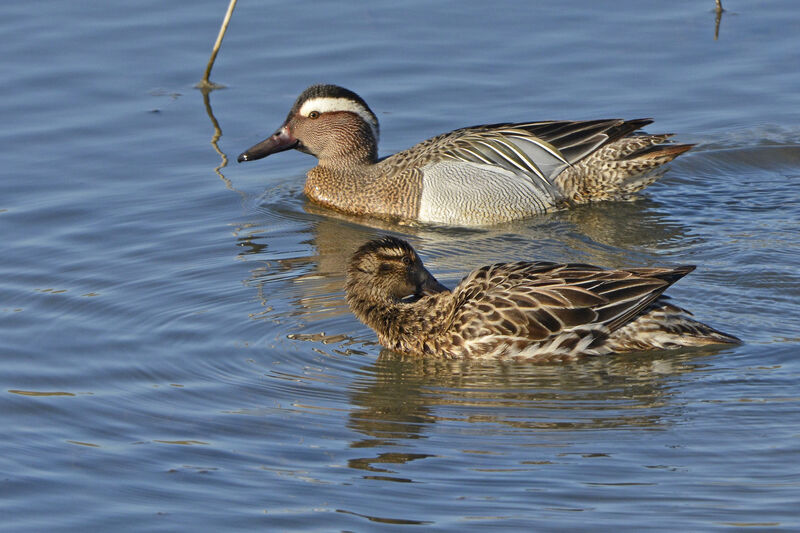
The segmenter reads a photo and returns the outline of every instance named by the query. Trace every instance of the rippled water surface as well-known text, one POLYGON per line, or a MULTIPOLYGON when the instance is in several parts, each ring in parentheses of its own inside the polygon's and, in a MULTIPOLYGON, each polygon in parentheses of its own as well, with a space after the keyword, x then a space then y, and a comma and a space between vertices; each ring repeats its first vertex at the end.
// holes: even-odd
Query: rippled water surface
POLYGON ((375 2, 365 3, 243 2, 237 8, 211 79, 228 86, 207 96, 196 89, 225 9, 225 2, 105 2, 93 6, 44 0, 0 5, 3 175, 0 185, 0 529, 10 531, 294 531, 445 530, 759 530, 800 530, 800 303, 800 13, 794 0, 729 1, 716 29, 713 1, 643 2, 375 2), (652 132, 667 131, 697 145, 637 202, 599 204, 481 230, 391 227, 337 217, 304 201, 301 183, 313 159, 294 151, 245 165, 227 165, 239 152, 276 129, 302 88, 314 82, 335 82, 361 93, 382 120, 382 155, 455 127, 499 121, 653 116, 652 132), (746 339, 742 347, 597 358, 566 365, 473 364, 410 360, 382 351, 374 335, 348 312, 342 292, 345 259, 358 244, 385 231, 409 238, 442 281, 455 284, 466 271, 492 261, 533 258, 617 266, 695 264, 699 267, 669 292, 700 319, 746 339))

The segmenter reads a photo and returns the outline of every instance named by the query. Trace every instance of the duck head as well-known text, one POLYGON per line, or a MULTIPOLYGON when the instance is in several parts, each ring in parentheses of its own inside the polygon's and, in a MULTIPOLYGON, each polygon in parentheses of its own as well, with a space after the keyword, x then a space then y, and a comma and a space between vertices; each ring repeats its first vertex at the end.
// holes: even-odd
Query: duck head
POLYGON ((348 301, 358 297, 373 301, 399 300, 409 296, 420 297, 450 290, 437 281, 433 275, 427 270, 411 245, 405 241, 391 236, 387 236, 381 239, 371 241, 363 245, 353 254, 348 267, 346 289, 348 301))
POLYGON ((349 162, 374 163, 377 159, 377 146, 379 135, 378 119, 363 99, 355 93, 337 85, 311 85, 297 98, 286 119, 276 132, 263 141, 251 147, 237 157, 238 162, 258 160, 272 154, 291 149, 295 149, 316 156, 321 162, 344 163, 349 162))

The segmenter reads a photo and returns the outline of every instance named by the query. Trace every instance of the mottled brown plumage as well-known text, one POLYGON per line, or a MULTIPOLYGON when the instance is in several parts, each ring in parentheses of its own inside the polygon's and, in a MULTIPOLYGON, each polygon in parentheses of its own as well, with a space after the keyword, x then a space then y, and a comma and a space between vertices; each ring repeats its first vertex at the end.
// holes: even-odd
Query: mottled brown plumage
POLYGON ((282 126, 272 136, 241 154, 238 161, 249 161, 292 148, 317 156, 319 164, 308 172, 304 192, 314 202, 345 213, 438 224, 481 225, 518 219, 575 204, 601 200, 627 199, 663 174, 661 166, 692 147, 685 144, 665 144, 670 134, 648 135, 636 131, 651 123, 652 119, 504 123, 463 128, 432 138, 382 160, 378 159, 379 122, 364 100, 351 91, 332 85, 313 85, 299 96, 282 126))
POLYGON ((569 360, 583 354, 588 355, 740 342, 736 337, 718 331, 689 317, 689 313, 667 302, 662 293, 677 280, 693 270, 693 266, 607 270, 592 265, 543 262, 498 263, 480 268, 469 274, 451 291, 439 283, 425 268, 413 248, 401 239, 387 237, 364 244, 352 257, 347 271, 346 298, 354 314, 377 333, 381 344, 393 350, 410 355, 451 358, 528 358, 544 360, 569 360))

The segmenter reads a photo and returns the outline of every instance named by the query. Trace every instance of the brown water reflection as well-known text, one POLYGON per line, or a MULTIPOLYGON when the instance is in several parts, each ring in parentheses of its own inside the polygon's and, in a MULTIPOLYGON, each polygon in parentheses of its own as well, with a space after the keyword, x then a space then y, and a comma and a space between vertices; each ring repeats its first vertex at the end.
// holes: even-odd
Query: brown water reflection
MULTIPOLYGON (((257 290, 258 297, 270 316, 300 316, 315 321, 349 314, 342 297, 344 275, 349 256, 367 240, 389 233, 408 239, 420 252, 429 268, 445 283, 452 286, 471 270, 488 263, 526 259, 587 262, 610 267, 650 265, 654 260, 645 252, 637 256, 637 249, 648 250, 662 243, 678 241, 686 232, 685 228, 661 215, 656 204, 647 199, 634 202, 603 203, 550 214, 526 221, 480 229, 439 228, 402 226, 381 221, 369 220, 375 227, 357 223, 349 217, 335 215, 316 218, 296 235, 295 254, 284 252, 282 257, 271 257, 269 241, 274 230, 265 223, 253 221, 242 224, 234 230, 241 259, 255 264, 246 283, 257 290), (289 305, 276 307, 273 303, 283 297, 290 301, 289 305)), ((307 203, 304 208, 312 212, 332 213, 307 203)), ((282 248, 286 248, 285 236, 282 248)))
POLYGON ((531 440, 546 439, 548 433, 619 429, 664 430, 681 416, 681 404, 673 402, 673 388, 680 377, 702 369, 701 357, 715 352, 710 350, 677 353, 639 354, 586 359, 574 364, 529 364, 430 360, 405 357, 383 349, 375 363, 362 367, 351 388, 350 402, 354 408, 349 416, 348 427, 364 436, 349 446, 360 449, 375 448, 379 452, 349 460, 348 467, 380 474, 382 479, 404 482, 413 481, 405 477, 393 478, 391 466, 427 457, 423 454, 402 452, 404 442, 430 438, 436 424, 446 424, 449 430, 473 436, 475 449, 469 453, 481 453, 481 442, 506 434, 514 437, 514 442, 531 444, 531 440))

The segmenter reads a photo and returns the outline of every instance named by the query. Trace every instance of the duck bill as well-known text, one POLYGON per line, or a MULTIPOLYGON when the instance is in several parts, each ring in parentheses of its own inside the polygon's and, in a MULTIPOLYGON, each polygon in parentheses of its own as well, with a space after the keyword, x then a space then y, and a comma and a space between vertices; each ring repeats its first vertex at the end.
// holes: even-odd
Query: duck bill
POLYGON ((438 282, 435 277, 425 270, 421 281, 418 286, 417 296, 428 296, 439 293, 450 291, 447 287, 438 282))
POLYGON ((287 126, 283 126, 271 136, 263 141, 251 147, 237 157, 237 162, 251 161, 260 159, 273 154, 298 147, 299 142, 290 132, 287 126))

